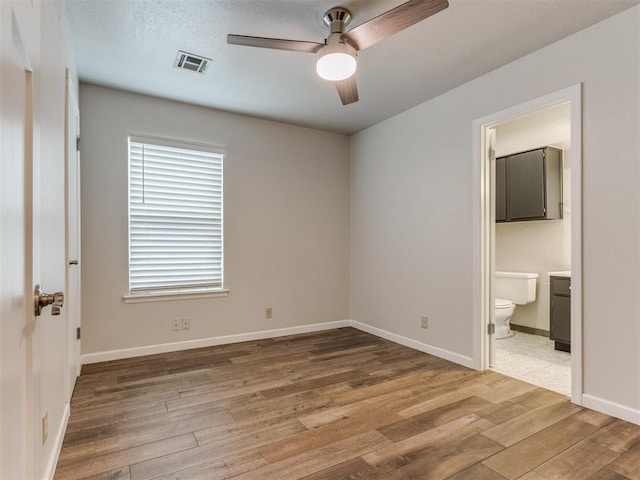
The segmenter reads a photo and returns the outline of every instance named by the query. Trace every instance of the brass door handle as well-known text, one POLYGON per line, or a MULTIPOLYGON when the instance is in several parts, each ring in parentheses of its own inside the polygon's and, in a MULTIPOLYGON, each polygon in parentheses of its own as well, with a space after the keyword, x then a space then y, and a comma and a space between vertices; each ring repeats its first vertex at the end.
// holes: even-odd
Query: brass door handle
POLYGON ((60 315, 60 310, 63 306, 64 302, 64 292, 57 292, 52 294, 44 293, 42 290, 40 285, 36 285, 34 295, 34 310, 35 316, 40 316, 43 308, 49 305, 52 305, 52 315, 60 315))

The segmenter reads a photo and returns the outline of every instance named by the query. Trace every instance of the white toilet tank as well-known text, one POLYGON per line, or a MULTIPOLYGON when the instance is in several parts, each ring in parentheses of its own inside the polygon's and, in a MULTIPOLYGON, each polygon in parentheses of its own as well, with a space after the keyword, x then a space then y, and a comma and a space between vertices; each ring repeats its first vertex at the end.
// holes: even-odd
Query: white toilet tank
POLYGON ((516 272, 503 272, 495 271, 495 297, 510 300, 515 304, 522 305, 534 302, 536 298, 536 286, 538 275, 537 273, 516 272))

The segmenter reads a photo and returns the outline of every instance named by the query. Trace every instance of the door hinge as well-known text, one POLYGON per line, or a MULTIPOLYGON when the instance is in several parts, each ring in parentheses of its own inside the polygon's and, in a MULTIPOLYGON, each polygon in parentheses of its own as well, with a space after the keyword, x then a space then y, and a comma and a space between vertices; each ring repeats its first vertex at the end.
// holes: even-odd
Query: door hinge
POLYGON ((80 151, 80 138, 79 134, 76 138, 76 150, 79 151, 80 151))
POLYGON ((495 323, 489 323, 487 326, 487 334, 489 335, 491 335, 495 334, 495 323))
POLYGON ((76 332, 76 339, 79 340, 81 339, 81 327, 77 327, 76 332))

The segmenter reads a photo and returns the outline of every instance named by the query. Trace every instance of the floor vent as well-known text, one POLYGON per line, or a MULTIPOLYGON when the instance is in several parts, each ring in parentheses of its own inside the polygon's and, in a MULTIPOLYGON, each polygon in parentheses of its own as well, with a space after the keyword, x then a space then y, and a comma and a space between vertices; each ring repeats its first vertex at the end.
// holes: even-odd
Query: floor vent
POLYGON ((211 59, 190 53, 183 51, 178 51, 176 59, 174 63, 174 67, 191 71, 203 74, 205 73, 211 59))

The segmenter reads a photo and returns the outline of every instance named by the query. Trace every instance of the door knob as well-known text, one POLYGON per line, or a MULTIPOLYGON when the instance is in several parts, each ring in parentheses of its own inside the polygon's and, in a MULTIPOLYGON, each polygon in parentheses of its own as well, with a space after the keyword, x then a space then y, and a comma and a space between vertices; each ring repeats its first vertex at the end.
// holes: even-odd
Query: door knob
POLYGON ((35 316, 40 316, 43 308, 49 305, 52 305, 52 315, 60 315, 60 310, 63 306, 64 300, 64 292, 57 292, 52 294, 44 293, 42 290, 40 285, 36 285, 34 295, 34 310, 35 316))

